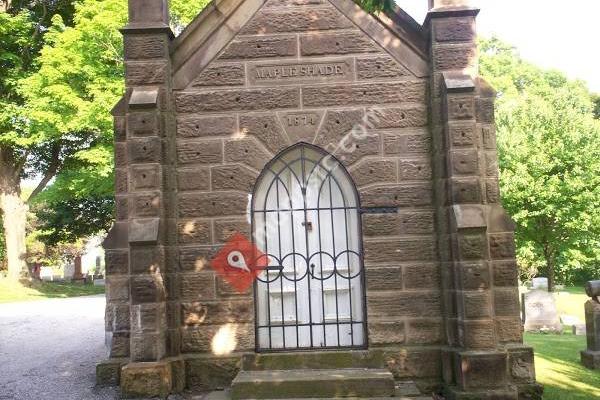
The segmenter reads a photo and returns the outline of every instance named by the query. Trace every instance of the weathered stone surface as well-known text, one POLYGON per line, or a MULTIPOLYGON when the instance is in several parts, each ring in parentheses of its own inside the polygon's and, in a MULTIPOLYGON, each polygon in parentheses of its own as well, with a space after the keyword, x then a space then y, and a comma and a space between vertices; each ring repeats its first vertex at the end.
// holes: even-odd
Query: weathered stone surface
POLYGON ((477 290, 488 289, 490 286, 490 279, 489 266, 483 262, 465 262, 456 264, 456 273, 459 279, 457 289, 466 290, 477 290))
POLYGON ((373 122, 373 128, 382 129, 398 128, 419 127, 427 126, 428 122, 427 114, 427 110, 425 106, 408 106, 410 107, 374 108, 370 109, 370 118, 373 122))
POLYGON ((467 319, 482 319, 491 317, 492 308, 491 297, 489 291, 464 291, 459 294, 461 300, 459 301, 458 308, 460 315, 463 315, 467 319))
MULTIPOLYGON (((364 120, 364 112, 360 109, 353 110, 329 111, 325 114, 325 119, 320 129, 316 138, 315 143, 325 148, 328 145, 332 145, 337 146, 345 136, 351 135, 355 127, 361 126, 364 120)), ((356 130, 357 134, 363 134, 362 130, 356 130)))
POLYGON ((186 368, 187 386, 193 390, 202 391, 208 391, 225 388, 230 386, 232 381, 239 371, 241 362, 240 357, 236 355, 231 357, 212 357, 208 356, 189 358, 186 359, 186 368))
POLYGON ((429 153, 431 146, 431 140, 429 134, 425 132, 421 133, 397 134, 383 134, 384 148, 384 154, 389 155, 425 154, 429 153))
POLYGON ((467 175, 477 175, 479 172, 479 155, 477 151, 473 149, 474 150, 455 150, 450 153, 451 172, 454 176, 467 175))
POLYGON ((158 397, 165 398, 171 393, 172 384, 171 365, 167 362, 163 361, 154 363, 131 363, 123 367, 121 371, 121 389, 125 398, 148 397, 158 397))
POLYGON ((211 240, 211 224, 209 220, 188 219, 190 220, 178 220, 178 243, 183 244, 210 244, 211 240))
POLYGON ((487 349, 495 347, 496 340, 494 327, 495 327, 493 322, 488 320, 475 321, 465 321, 461 323, 461 328, 459 328, 462 335, 460 339, 464 347, 475 349, 487 349))
POLYGON ((476 35, 475 20, 473 17, 465 17, 461 18, 441 19, 435 19, 432 21, 434 32, 435 40, 439 42, 450 42, 473 41, 476 35))
POLYGON ((480 183, 477 178, 454 178, 451 180, 452 200, 454 204, 468 204, 472 203, 476 204, 480 204, 482 200, 482 192, 480 183))
POLYGON ((429 183, 425 184, 403 185, 393 185, 379 186, 371 188, 367 188, 360 191, 361 201, 362 205, 366 207, 404 207, 427 206, 432 203, 432 189, 429 183))
POLYGON ((529 347, 521 346, 517 347, 509 348, 509 370, 510 376, 513 382, 522 383, 531 383, 535 382, 535 370, 533 349, 529 347))
POLYGON ((177 111, 183 113, 205 112, 218 111, 244 111, 276 109, 297 108, 300 106, 299 90, 296 88, 288 88, 282 87, 278 88, 259 89, 257 88, 251 89, 229 90, 212 90, 197 92, 183 92, 175 94, 175 100, 177 111))
POLYGON ((399 78, 407 76, 411 76, 410 72, 391 57, 389 56, 376 56, 378 57, 360 58, 356 58, 356 71, 358 79, 376 79, 395 78, 399 78))
POLYGON ((261 171, 266 164, 273 156, 259 144, 256 138, 250 137, 239 139, 233 139, 225 141, 225 161, 229 163, 243 163, 259 171, 261 171))
POLYGON ((180 268, 182 271, 193 272, 208 271, 209 269, 210 260, 216 255, 218 248, 214 246, 200 246, 198 247, 187 247, 181 248, 179 258, 180 268))
POLYGON ((207 137, 218 136, 230 136, 236 133, 237 129, 237 122, 235 117, 229 116, 219 116, 205 117, 194 115, 186 115, 177 117, 177 132, 178 136, 185 138, 207 137))
POLYGON ((108 302, 115 301, 127 301, 129 298, 129 281, 127 277, 113 276, 115 277, 107 277, 106 286, 107 292, 106 296, 108 302))
POLYGON ((222 193, 183 194, 179 196, 179 217, 212 217, 232 215, 241 215, 245 214, 248 201, 247 195, 240 193, 235 193, 226 192, 222 193))
POLYGON ((275 57, 296 56, 298 52, 297 40, 295 36, 268 36, 264 37, 253 37, 233 40, 225 49, 222 53, 219 58, 223 60, 238 59, 249 59, 275 57))
POLYGON ((354 63, 352 59, 342 59, 344 60, 324 61, 309 61, 299 62, 295 60, 287 61, 282 61, 278 63, 271 62, 251 63, 248 64, 248 80, 251 85, 269 85, 303 83, 328 82, 326 83, 339 82, 348 82, 354 80, 354 63))
POLYGON ((402 279, 402 267, 394 266, 388 267, 368 268, 366 273, 367 277, 367 291, 401 290, 403 286, 402 279))
POLYGON ((452 146, 459 147, 473 147, 477 146, 478 142, 478 137, 475 122, 452 122, 448 124, 448 127, 450 139, 452 146))
POLYGON ((164 252, 162 248, 154 246, 137 246, 131 248, 130 252, 131 256, 130 268, 132 274, 153 273, 161 271, 164 261, 164 252))
POLYGON ((432 176, 431 166, 431 162, 429 158, 421 158, 419 159, 400 159, 398 162, 398 178, 400 182, 409 181, 430 181, 432 176))
POLYGON ((131 215, 135 217, 158 217, 160 212, 161 202, 161 198, 159 193, 152 194, 143 194, 137 195, 132 198, 132 202, 131 215))
POLYGON ((441 376, 441 354, 439 349, 416 348, 408 349, 399 348, 401 349, 391 349, 384 351, 384 355, 386 366, 393 374, 395 379, 399 380, 406 379, 415 379, 432 378, 439 379, 441 376))
POLYGON ((471 119, 475 118, 475 105, 473 96, 450 95, 452 96, 448 96, 448 105, 447 103, 448 111, 448 119, 451 120, 471 119))
POLYGON ((161 161, 161 143, 160 139, 152 137, 153 138, 137 139, 132 139, 128 141, 128 160, 132 163, 157 163, 161 161))
POLYGON ((373 294, 367 299, 367 306, 369 315, 373 317, 389 318, 392 317, 435 317, 440 315, 441 311, 441 304, 439 291, 397 291, 393 292, 388 292, 373 294), (427 302, 423 301, 423 296, 427 296, 427 302))
POLYGON ((159 122, 157 114, 153 111, 149 111, 147 112, 137 112, 129 113, 127 117, 127 131, 128 135, 133 136, 144 136, 157 135, 160 129, 159 122))
POLYGON ((106 275, 118 275, 127 274, 128 272, 129 254, 127 250, 106 250, 105 255, 106 275))
POLYGON ((209 168, 203 168, 195 167, 188 169, 178 169, 177 172, 178 187, 179 191, 204 190, 208 190, 210 183, 209 172, 209 168))
POLYGON ((440 276, 439 265, 426 263, 428 264, 415 264, 407 265, 403 268, 404 286, 407 289, 440 289, 440 276))
POLYGON ((385 321, 369 321, 368 327, 369 329, 369 341, 372 346, 385 345, 403 344, 406 342, 405 325, 403 321, 393 321, 389 322, 385 321))
POLYGON ((246 351, 254 349, 254 324, 248 323, 233 323, 229 324, 191 326, 182 328, 182 346, 181 351, 185 353, 218 353, 226 351, 246 351), (221 342, 215 339, 215 335, 226 336, 228 340, 221 342))
POLYGON ((219 219, 214 221, 214 225, 215 243, 225 243, 232 235, 236 233, 240 233, 248 237, 249 237, 250 233, 250 225, 248 219, 219 219))
POLYGON ((433 233, 434 227, 434 217, 433 212, 409 211, 402 211, 395 214, 367 214, 363 215, 363 232, 365 236, 392 236, 410 234, 428 234, 433 233))
POLYGON ((221 163, 223 160, 223 144, 221 140, 195 140, 193 141, 178 141, 177 146, 177 153, 179 164, 212 164, 221 163))
MULTIPOLYGON (((179 274, 180 284, 179 283, 180 295, 181 300, 186 301, 211 300, 216 297, 215 275, 210 271, 204 272, 179 274)), ((202 322, 199 315, 196 315, 196 323, 202 322)), ((186 324, 186 319, 185 317, 181 319, 186 324)), ((185 310, 182 315, 186 315, 185 310)), ((185 308, 184 303, 181 307, 185 308)))
POLYGON ((304 9, 296 9, 269 11, 267 10, 259 12, 242 30, 242 34, 287 33, 320 30, 328 30, 352 28, 353 23, 332 7, 326 8, 304 9))
POLYGON ((291 144, 277 118, 274 114, 268 114, 264 115, 260 115, 244 115, 240 116, 240 131, 244 136, 248 135, 256 138, 268 149, 274 154, 276 154, 291 144))
POLYGON ((287 134, 289 139, 292 143, 303 142, 312 143, 315 137, 317 130, 320 126, 323 118, 324 112, 323 110, 312 110, 308 111, 300 111, 280 113, 279 116, 281 122, 287 134))
POLYGON ((241 165, 224 165, 211 168, 212 190, 234 190, 249 193, 251 192, 257 178, 258 174, 248 168, 241 165))
POLYGON ((414 345, 431 345, 444 343, 445 338, 443 321, 440 319, 416 318, 408 319, 407 330, 406 337, 407 335, 407 344, 414 345))
POLYGON ((147 190, 158 189, 161 181, 160 177, 160 173, 159 166, 157 165, 142 166, 138 165, 131 168, 131 185, 133 190, 147 190))
POLYGON ((109 359, 111 360, 102 361, 96 365, 96 384, 100 386, 114 386, 119 384, 120 380, 120 375, 121 369, 128 361, 124 359, 109 359))
POLYGON ((494 259, 514 259, 516 250, 515 249, 514 235, 510 233, 505 234, 499 234, 489 235, 490 247, 490 256, 494 259))
POLYGON ((496 318, 495 322, 497 338, 500 343, 521 343, 523 340, 523 327, 522 322, 520 317, 514 317, 510 318, 496 318))
POLYGON ((144 34, 140 35, 126 35, 124 38, 124 54, 126 59, 131 60, 136 59, 138 60, 143 59, 162 58, 168 56, 168 46, 166 37, 163 35, 144 34))
POLYGON ((487 255, 487 241, 485 236, 481 234, 459 234, 457 237, 457 244, 458 256, 463 260, 472 260, 485 259, 487 255))
POLYGON ((168 67, 166 63, 162 61, 158 62, 132 62, 130 61, 125 63, 125 69, 126 81, 128 86, 155 85, 161 85, 167 81, 168 67))
POLYGON ((252 322, 254 317, 254 305, 251 300, 244 299, 240 300, 220 300, 216 302, 207 301, 188 303, 182 303, 182 323, 187 326, 206 324, 213 325, 231 323, 237 323, 252 322))
POLYGON ((477 59, 476 54, 476 46, 472 44, 465 45, 447 45, 435 46, 433 51, 434 67, 439 70, 461 70, 475 65, 477 59))
POLYGON ((322 106, 333 106, 364 105, 394 103, 411 102, 421 102, 425 101, 426 88, 424 82, 416 81, 405 81, 401 82, 392 82, 385 85, 373 84, 360 84, 328 86, 330 85, 304 87, 302 91, 302 101, 305 106, 317 107, 322 106))
POLYGON ((494 289, 494 296, 495 312, 496 316, 503 317, 520 316, 520 311, 519 294, 517 288, 513 288, 509 289, 494 289))
POLYGON ((233 63, 229 64, 215 64, 211 65, 201 72, 196 79, 192 82, 190 86, 195 88, 199 87, 216 86, 237 86, 244 85, 245 81, 245 69, 243 64, 239 63, 233 63))
POLYGON ((343 32, 345 33, 322 34, 312 34, 300 36, 300 52, 302 56, 333 55, 361 53, 367 53, 380 52, 381 50, 372 40, 367 37, 361 32, 343 32))
POLYGON ((380 183, 395 183, 397 180, 397 164, 395 160, 366 160, 361 162, 354 168, 350 172, 355 184, 360 187, 361 186, 380 183))

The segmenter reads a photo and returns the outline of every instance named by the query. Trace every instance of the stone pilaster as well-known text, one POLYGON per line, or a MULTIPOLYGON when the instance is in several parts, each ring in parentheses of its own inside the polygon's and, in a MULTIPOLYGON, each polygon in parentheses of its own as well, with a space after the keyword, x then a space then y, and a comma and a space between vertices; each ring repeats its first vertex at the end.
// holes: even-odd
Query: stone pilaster
POLYGON ((581 361, 584 366, 591 369, 600 369, 600 281, 591 281, 586 284, 586 293, 592 298, 585 303, 586 334, 587 336, 587 349, 581 352, 581 361))
POLYGON ((514 241, 514 226, 500 204, 498 185, 498 171, 494 124, 494 92, 478 75, 475 19, 479 10, 469 6, 467 1, 430 1, 431 10, 425 23, 430 33, 431 79, 431 122, 434 147, 434 174, 444 298, 444 310, 448 348, 444 353, 444 380, 448 397, 452 399, 475 398, 515 399, 539 397, 539 388, 535 383, 532 349, 522 346, 522 331, 520 323, 514 241), (519 370, 519 364, 527 367, 519 370))

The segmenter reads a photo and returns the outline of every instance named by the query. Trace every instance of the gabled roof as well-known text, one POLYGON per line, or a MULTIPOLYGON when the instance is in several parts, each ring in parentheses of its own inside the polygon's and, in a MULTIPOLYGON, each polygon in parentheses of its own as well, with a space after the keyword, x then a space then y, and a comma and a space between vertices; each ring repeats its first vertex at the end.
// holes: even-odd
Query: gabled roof
MULTIPOLYGON (((212 0, 202 11, 171 44, 171 54, 173 65, 173 81, 174 89, 183 89, 219 54, 244 26, 265 4, 266 0, 212 0)), ((415 20, 397 6, 392 12, 370 15, 351 0, 328 0, 332 5, 353 22, 365 33, 413 72, 417 76, 427 76, 429 72, 428 63, 427 40, 422 28, 415 20)))

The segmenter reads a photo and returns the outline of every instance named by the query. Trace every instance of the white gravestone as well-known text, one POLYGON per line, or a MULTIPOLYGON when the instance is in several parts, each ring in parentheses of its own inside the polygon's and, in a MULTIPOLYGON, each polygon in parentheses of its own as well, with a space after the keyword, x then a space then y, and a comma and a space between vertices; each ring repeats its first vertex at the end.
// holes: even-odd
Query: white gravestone
POLYGON ((64 273, 63 275, 65 280, 71 280, 73 277, 75 272, 75 268, 73 264, 71 263, 69 263, 64 266, 64 273))
POLYGON ((523 303, 525 321, 524 326, 525 331, 547 331, 562 332, 562 327, 557 310, 555 299, 552 294, 544 290, 532 290, 524 295, 524 305, 523 303))
POLYGON ((50 267, 41 267, 40 270, 40 279, 44 281, 52 281, 54 280, 53 269, 50 267))
POLYGON ((534 290, 537 289, 543 289, 548 290, 549 285, 548 280, 548 278, 543 277, 539 277, 537 278, 533 278, 532 281, 532 287, 534 290))

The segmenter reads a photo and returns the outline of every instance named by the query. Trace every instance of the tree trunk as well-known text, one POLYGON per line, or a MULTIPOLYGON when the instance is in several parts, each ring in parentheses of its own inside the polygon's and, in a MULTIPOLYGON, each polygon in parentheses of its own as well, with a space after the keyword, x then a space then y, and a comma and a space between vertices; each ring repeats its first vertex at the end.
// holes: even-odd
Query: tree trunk
POLYGON ((26 224, 28 207, 20 196, 20 184, 19 179, 12 179, 4 174, 0 178, 0 208, 3 214, 3 223, 6 251, 6 256, 8 267, 8 277, 12 280, 25 280, 29 278, 29 273, 26 261, 26 224))

